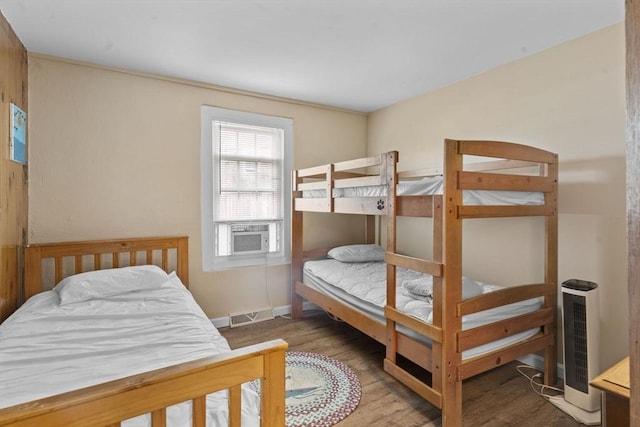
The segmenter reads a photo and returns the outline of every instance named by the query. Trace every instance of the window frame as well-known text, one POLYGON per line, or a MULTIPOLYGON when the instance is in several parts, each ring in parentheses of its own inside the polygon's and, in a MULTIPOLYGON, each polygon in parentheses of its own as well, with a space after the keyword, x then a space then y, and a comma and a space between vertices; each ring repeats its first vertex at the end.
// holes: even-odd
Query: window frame
MULTIPOLYGON (((203 105, 201 109, 201 217, 202 263, 203 271, 215 271, 236 268, 266 265, 275 265, 289 263, 291 258, 291 182, 290 175, 293 164, 293 119, 203 105), (212 124, 215 120, 251 126, 257 126, 282 129, 283 133, 283 157, 282 161, 283 175, 282 191, 283 219, 280 238, 282 243, 279 252, 252 254, 220 256, 215 255, 215 250, 214 199, 214 174, 215 168, 213 150, 214 146, 212 124)), ((264 222, 259 219, 255 222, 264 222)))

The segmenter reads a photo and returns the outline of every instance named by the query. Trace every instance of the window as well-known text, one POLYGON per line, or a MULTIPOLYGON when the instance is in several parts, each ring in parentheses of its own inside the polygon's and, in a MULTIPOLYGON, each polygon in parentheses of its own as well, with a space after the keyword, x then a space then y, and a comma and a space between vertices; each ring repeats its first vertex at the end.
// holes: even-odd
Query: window
POLYGON ((201 161, 203 270, 208 271, 247 266, 285 263, 290 261, 290 173, 292 165, 292 119, 283 118, 203 106, 201 111, 202 131, 201 161))

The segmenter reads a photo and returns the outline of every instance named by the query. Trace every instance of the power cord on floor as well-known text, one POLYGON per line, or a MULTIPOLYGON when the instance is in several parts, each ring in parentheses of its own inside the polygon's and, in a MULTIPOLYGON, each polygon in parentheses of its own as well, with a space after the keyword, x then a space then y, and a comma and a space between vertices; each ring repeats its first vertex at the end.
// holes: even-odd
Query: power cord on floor
POLYGON ((563 390, 555 387, 544 384, 535 380, 540 378, 540 382, 543 375, 543 374, 536 369, 528 365, 519 365, 515 368, 519 373, 529 380, 530 385, 532 389, 535 393, 548 400, 550 397, 554 397, 559 395, 551 395, 545 394, 545 390, 549 390, 554 391, 561 395, 565 394, 563 390), (526 369, 536 372, 535 374, 529 375, 524 371, 526 369))
POLYGON ((519 373, 529 380, 530 386, 534 392, 545 399, 571 417, 582 425, 592 426, 600 424, 600 411, 588 412, 576 406, 565 400, 564 395, 564 390, 541 383, 543 374, 533 367, 528 365, 519 365, 515 367, 519 373), (524 370, 529 370, 535 372, 530 375, 524 370), (548 390, 558 394, 547 394, 548 390))

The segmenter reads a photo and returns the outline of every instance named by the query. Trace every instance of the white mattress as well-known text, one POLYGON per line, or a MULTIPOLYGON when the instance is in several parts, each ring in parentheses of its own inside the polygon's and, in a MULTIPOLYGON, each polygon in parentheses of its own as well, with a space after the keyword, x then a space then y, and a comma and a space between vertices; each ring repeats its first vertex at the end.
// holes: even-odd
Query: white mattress
MULTIPOLYGON (((544 204, 544 194, 539 192, 503 191, 472 190, 463 190, 463 205, 540 205, 544 204)), ((399 181, 397 188, 397 195, 435 195, 443 193, 443 176, 435 176, 433 177, 426 177, 419 180, 405 181, 399 181)), ((387 185, 379 186, 368 186, 344 188, 338 188, 333 190, 333 198, 366 197, 385 197, 387 193, 387 185)), ((321 198, 326 197, 326 190, 309 190, 303 192, 303 198, 321 198)))
MULTIPOLYGON (((386 264, 382 262, 346 263, 332 259, 306 261, 303 270, 303 279, 304 283, 338 299, 377 319, 383 319, 383 308, 386 302, 386 264)), ((535 298, 467 315, 462 318, 463 330, 470 329, 500 320, 538 310, 542 305, 542 298, 535 298)), ((396 271, 396 281, 397 285, 396 306, 399 310, 432 324, 432 304, 426 301, 409 297, 403 290, 402 283, 427 276, 418 272, 398 267, 396 271)), ((525 339, 536 334, 540 330, 536 328, 464 351, 462 355, 463 359, 472 358, 525 339)), ((478 283, 484 293, 500 289, 500 286, 478 283)), ((401 327, 402 332, 428 343, 429 339, 401 327)))
MULTIPOLYGON (((168 281, 159 288, 126 293, 79 303, 60 305, 58 293, 54 291, 43 292, 30 299, 0 326, 0 407, 6 407, 92 385, 228 351, 228 343, 218 332, 177 277, 171 273, 168 281)), ((207 426, 227 426, 228 405, 226 390, 207 396, 207 426)), ((243 387, 242 426, 259 426, 259 397, 248 387, 243 387)), ((167 408, 168 426, 191 426, 191 402, 167 408)), ((145 426, 150 424, 148 414, 123 422, 123 426, 145 426)))

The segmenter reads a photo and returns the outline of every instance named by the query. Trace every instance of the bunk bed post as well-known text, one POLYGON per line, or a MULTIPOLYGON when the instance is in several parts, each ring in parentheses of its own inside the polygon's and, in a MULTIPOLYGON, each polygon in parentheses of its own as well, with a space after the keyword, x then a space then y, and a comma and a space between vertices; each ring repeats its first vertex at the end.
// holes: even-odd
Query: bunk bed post
POLYGON ((463 156, 459 152, 459 141, 446 139, 444 149, 445 153, 444 164, 444 199, 445 209, 443 217, 443 258, 442 319, 444 333, 442 347, 442 422, 442 426, 453 427, 462 426, 462 384, 458 370, 462 363, 461 353, 457 351, 457 336, 462 328, 461 317, 457 316, 456 307, 462 296, 462 221, 458 214, 458 208, 462 203, 462 192, 459 188, 458 181, 459 174, 463 166, 463 156))
MULTIPOLYGON (((441 195, 433 196, 432 205, 432 258, 434 262, 442 263, 443 255, 443 199, 441 195)), ((442 357, 442 343, 432 340, 432 365, 430 370, 432 374, 432 387, 436 392, 441 392, 443 388, 442 357)), ((442 328, 442 292, 443 280, 442 276, 437 276, 433 275, 433 311, 432 322, 435 327, 442 328)))
MULTIPOLYGON (((545 283, 554 284, 554 293, 545 297, 544 306, 554 308, 553 315, 553 323, 544 327, 544 334, 557 337, 557 304, 558 293, 557 289, 558 283, 558 208, 557 204, 558 184, 558 157, 556 153, 554 157, 554 163, 546 164, 546 176, 553 179, 554 184, 553 191, 549 193, 545 193, 545 202, 552 207, 552 214, 545 217, 545 234, 546 238, 545 245, 545 283)), ((544 354, 544 383, 549 385, 557 383, 557 338, 553 344, 546 347, 544 354)))
MULTIPOLYGON (((396 167, 398 159, 398 153, 394 151, 383 154, 381 160, 380 173, 385 179, 387 187, 386 207, 387 211, 387 215, 386 220, 387 224, 386 253, 396 253, 396 188, 397 178, 396 167)), ((386 339, 386 359, 394 364, 396 363, 396 355, 398 348, 396 330, 396 323, 394 320, 387 318, 386 323, 387 328, 386 339)), ((396 265, 387 262, 386 267, 387 276, 386 305, 395 308, 396 306, 396 265)))
POLYGON ((298 318, 303 316, 303 298, 295 292, 296 281, 302 281, 303 247, 303 212, 296 209, 295 200, 299 195, 298 187, 299 179, 296 169, 292 173, 292 179, 291 222, 291 286, 291 314, 292 318, 298 318))

